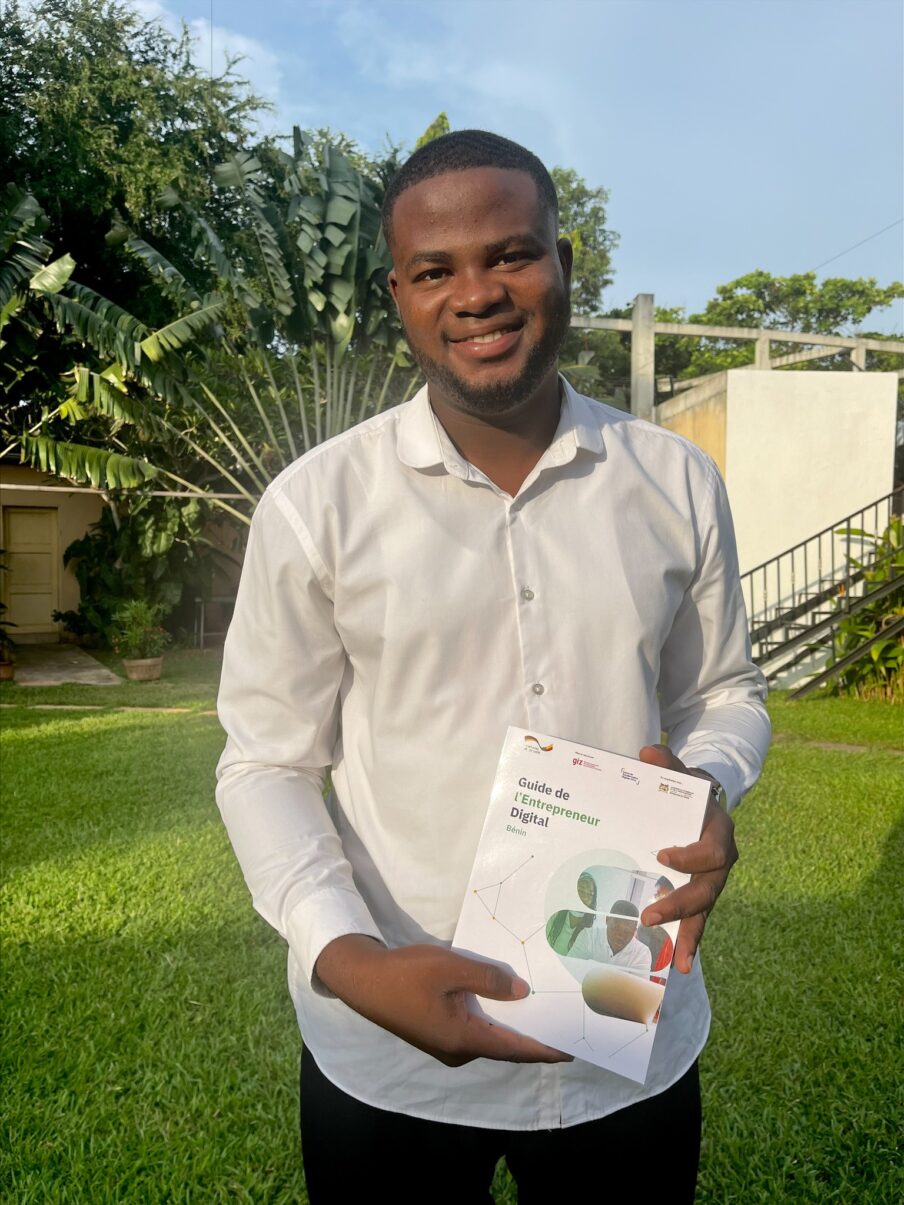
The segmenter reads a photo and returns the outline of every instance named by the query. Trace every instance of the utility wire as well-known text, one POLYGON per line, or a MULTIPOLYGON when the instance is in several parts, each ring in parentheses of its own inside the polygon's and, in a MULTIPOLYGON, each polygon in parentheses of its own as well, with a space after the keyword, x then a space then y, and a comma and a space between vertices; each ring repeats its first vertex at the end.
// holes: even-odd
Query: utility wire
POLYGON ((865 238, 826 260, 808 271, 814 272, 838 259, 898 225, 904 222, 904 217, 903 217, 865 238))

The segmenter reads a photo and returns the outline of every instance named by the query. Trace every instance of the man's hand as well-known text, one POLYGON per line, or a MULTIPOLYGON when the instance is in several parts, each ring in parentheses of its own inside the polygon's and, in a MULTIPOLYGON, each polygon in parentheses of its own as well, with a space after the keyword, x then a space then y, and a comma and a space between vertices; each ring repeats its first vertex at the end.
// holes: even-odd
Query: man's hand
POLYGON ((518 1000, 530 993, 528 984, 498 967, 455 954, 441 947, 419 944, 390 951, 371 937, 346 934, 327 945, 318 958, 315 973, 332 992, 360 1014, 452 1068, 481 1057, 516 1062, 569 1062, 572 1058, 533 1039, 518 1035, 469 1012, 466 1000, 467 993, 498 1000, 518 1000))
MULTIPOLYGON (((682 973, 689 973, 709 914, 724 887, 731 869, 738 858, 733 820, 710 798, 704 818, 700 840, 685 847, 671 847, 659 851, 658 859, 664 865, 692 875, 691 881, 646 908, 641 917, 641 923, 650 927, 682 917, 675 949, 675 966, 682 973)), ((663 745, 645 746, 639 753, 640 760, 669 769, 681 771, 712 781, 708 774, 686 766, 663 745)))

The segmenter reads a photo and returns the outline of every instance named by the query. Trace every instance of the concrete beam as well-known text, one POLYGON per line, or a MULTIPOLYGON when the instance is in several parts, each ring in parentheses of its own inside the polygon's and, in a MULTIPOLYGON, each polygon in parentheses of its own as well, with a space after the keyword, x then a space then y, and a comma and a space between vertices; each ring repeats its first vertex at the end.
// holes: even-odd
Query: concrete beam
MULTIPOLYGON (((841 348, 863 347, 867 350, 904 355, 904 342, 897 340, 885 340, 789 331, 774 329, 708 326, 703 324, 654 322, 653 326, 655 335, 675 335, 689 337, 748 340, 755 341, 765 337, 769 342, 780 342, 841 348)), ((628 333, 632 332, 632 320, 576 316, 571 319, 571 326, 580 329, 593 329, 610 330, 628 333)), ((652 296, 647 293, 638 296, 652 296)))

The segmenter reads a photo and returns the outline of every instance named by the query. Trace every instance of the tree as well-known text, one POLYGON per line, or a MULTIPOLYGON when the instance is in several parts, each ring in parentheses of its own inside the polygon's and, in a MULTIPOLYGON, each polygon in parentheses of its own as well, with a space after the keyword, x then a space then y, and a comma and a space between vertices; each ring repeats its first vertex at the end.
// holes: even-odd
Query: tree
POLYGON ((195 243, 194 259, 217 281, 217 291, 203 295, 155 247, 123 225, 117 232, 122 252, 141 264, 177 316, 156 330, 120 306, 73 282, 41 301, 61 332, 86 344, 93 356, 73 360, 67 400, 19 440, 29 461, 49 472, 114 488, 131 488, 154 475, 212 498, 212 503, 245 521, 270 478, 302 452, 387 404, 409 395, 415 383, 386 281, 389 256, 380 231, 379 186, 365 177, 341 152, 327 145, 315 160, 310 139, 296 128, 292 152, 271 152, 266 166, 249 152, 239 152, 214 170, 217 185, 238 194, 248 224, 237 250, 228 251, 211 224, 173 189, 168 190, 166 204, 182 211, 195 243), (212 496, 223 493, 238 495, 238 502, 212 496))
POLYGON ((442 110, 430 125, 426 128, 422 134, 417 140, 416 145, 417 150, 436 138, 443 136, 451 132, 451 126, 447 114, 442 110))
MULTIPOLYGON (((104 240, 114 214, 152 238, 170 258, 176 258, 185 233, 179 216, 159 210, 155 199, 172 184, 216 224, 227 244, 238 224, 235 199, 220 194, 212 185, 211 170, 251 138, 262 103, 230 68, 211 79, 191 62, 189 32, 175 38, 155 23, 142 20, 133 7, 115 0, 40 0, 35 5, 8 0, 0 27, 0 156, 6 175, 31 194, 49 215, 56 239, 77 261, 81 283, 109 296, 116 295, 126 308, 140 307, 146 280, 142 272, 105 247, 104 240)), ((152 290, 144 302, 162 300, 152 290)))
POLYGON ((603 289, 612 283, 611 255, 619 240, 618 235, 606 227, 606 204, 610 196, 604 188, 591 189, 586 182, 573 168, 553 167, 551 174, 559 199, 561 234, 571 240, 575 253, 572 286, 572 308, 576 314, 595 314, 599 312, 603 289))
MULTIPOLYGON (((818 284, 814 272, 776 278, 765 271, 757 270, 717 288, 716 295, 700 313, 691 316, 687 321, 712 325, 791 330, 824 334, 849 334, 874 310, 887 307, 904 295, 904 284, 896 281, 885 287, 879 286, 874 278, 829 278, 818 284)), ((685 376, 691 377, 753 363, 754 349, 751 341, 704 340, 698 342, 684 371, 685 376)), ((809 362, 801 367, 821 370, 850 367, 849 356, 841 354, 809 362)), ((801 349, 798 345, 772 344, 773 356, 801 349)))

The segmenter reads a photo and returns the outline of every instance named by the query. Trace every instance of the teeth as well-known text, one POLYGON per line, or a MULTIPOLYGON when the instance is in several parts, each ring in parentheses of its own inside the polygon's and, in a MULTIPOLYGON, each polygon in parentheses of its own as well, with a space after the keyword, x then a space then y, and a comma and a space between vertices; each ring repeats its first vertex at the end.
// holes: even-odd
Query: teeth
POLYGON ((467 340, 468 342, 484 344, 495 342, 502 338, 504 334, 509 333, 502 331, 496 331, 485 335, 473 337, 467 340))

